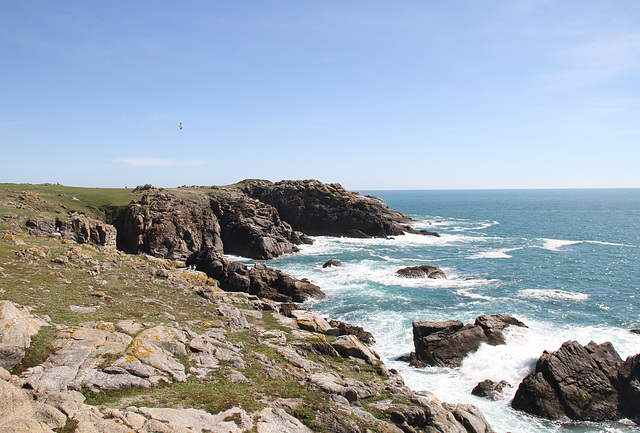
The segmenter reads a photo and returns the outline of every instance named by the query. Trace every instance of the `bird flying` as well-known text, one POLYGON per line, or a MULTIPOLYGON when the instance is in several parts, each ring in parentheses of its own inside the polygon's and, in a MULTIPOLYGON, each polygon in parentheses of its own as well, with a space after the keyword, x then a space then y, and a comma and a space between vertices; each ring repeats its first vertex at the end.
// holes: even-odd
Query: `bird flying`
POLYGON ((181 121, 178 126, 181 131, 183 129, 183 125, 181 121))

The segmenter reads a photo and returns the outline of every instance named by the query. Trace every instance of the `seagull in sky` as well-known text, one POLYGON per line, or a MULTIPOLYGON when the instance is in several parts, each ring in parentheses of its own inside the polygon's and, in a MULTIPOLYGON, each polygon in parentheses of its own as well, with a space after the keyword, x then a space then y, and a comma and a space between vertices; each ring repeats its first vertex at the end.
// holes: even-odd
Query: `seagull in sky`
POLYGON ((183 125, 181 121, 178 126, 181 131, 183 129, 183 125))

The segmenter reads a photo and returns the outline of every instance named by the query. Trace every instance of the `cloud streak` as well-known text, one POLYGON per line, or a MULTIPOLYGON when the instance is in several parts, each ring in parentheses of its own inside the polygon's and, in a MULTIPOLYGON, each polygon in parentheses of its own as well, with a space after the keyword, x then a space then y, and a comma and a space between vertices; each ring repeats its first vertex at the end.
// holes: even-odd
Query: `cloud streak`
POLYGON ((640 71, 640 33, 632 33, 590 42, 563 49, 557 54, 569 64, 565 69, 541 78, 552 88, 563 89, 573 89, 598 85, 623 75, 640 71))
POLYGON ((177 167, 186 167, 202 165, 206 163, 206 160, 190 159, 158 158, 147 157, 120 157, 115 159, 116 162, 134 166, 154 166, 177 167))

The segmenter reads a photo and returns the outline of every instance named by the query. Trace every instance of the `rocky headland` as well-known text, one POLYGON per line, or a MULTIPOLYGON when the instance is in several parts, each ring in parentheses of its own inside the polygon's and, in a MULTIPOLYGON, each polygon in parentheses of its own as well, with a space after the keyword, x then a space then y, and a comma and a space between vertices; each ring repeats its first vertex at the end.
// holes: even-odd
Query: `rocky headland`
POLYGON ((0 195, 0 360, 1 430, 9 432, 321 432, 492 432, 491 428, 475 406, 445 403, 428 392, 411 392, 396 372, 387 369, 368 345, 372 337, 361 328, 327 319, 290 303, 324 295, 318 286, 260 264, 251 267, 225 258, 225 253, 263 259, 294 251, 313 234, 393 237, 412 230, 404 216, 389 209, 378 199, 347 193, 339 186, 310 181, 277 183, 251 181, 228 187, 160 189, 149 185, 132 190, 85 190, 52 185, 4 185, 0 195), (284 196, 304 209, 306 226, 289 215, 279 200, 266 198, 284 196), (332 232, 308 230, 328 218, 332 232), (341 220, 349 222, 338 229, 341 220))

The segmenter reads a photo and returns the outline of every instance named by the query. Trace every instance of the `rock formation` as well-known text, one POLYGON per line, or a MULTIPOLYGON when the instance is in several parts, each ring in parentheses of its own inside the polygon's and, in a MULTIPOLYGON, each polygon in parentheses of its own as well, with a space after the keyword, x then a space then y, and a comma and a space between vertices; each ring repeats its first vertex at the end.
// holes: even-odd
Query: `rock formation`
POLYGON ((89 243, 116 249, 116 242, 117 232, 114 226, 92 218, 79 214, 74 213, 68 218, 55 217, 48 214, 41 214, 31 217, 26 221, 26 225, 30 234, 36 236, 57 236, 80 243, 89 243))
POLYGON ((135 254, 144 253, 167 259, 186 261, 195 252, 205 249, 211 249, 219 253, 223 253, 223 246, 220 234, 221 230, 219 223, 210 206, 209 200, 205 196, 193 194, 186 198, 179 198, 169 192, 153 189, 149 189, 141 198, 139 203, 130 203, 116 221, 118 248, 128 253, 135 254))
POLYGON ((629 358, 624 363, 609 341, 599 345, 593 342, 583 346, 575 341, 566 341, 557 351, 549 352, 545 351, 537 361, 535 371, 531 373, 521 382, 512 402, 513 408, 550 419, 557 419, 565 416, 571 419, 594 421, 617 420, 623 417, 636 418, 640 415, 640 369, 638 365, 638 355, 629 358))
POLYGON ((294 231, 289 224, 281 219, 277 210, 270 205, 264 203, 240 193, 234 192, 224 196, 212 197, 211 206, 221 225, 221 236, 224 247, 225 253, 238 255, 263 260, 298 251, 297 245, 304 243, 311 243, 312 241, 302 233, 294 231))
POLYGON ((525 326, 522 322, 512 317, 502 314, 495 315, 482 315, 475 319, 475 323, 465 325, 461 322, 456 320, 442 321, 419 321, 413 322, 413 335, 415 350, 415 355, 412 362, 416 366, 428 365, 450 367, 456 367, 460 366, 464 357, 470 353, 475 352, 482 343, 493 345, 504 344, 505 342, 502 332, 507 326, 525 326))
POLYGON ((504 389, 511 386, 509 383, 503 380, 497 383, 491 380, 487 379, 477 384, 473 389, 471 393, 474 395, 481 397, 485 397, 492 400, 497 400, 504 389))
POLYGON ((405 278, 419 278, 442 279, 446 279, 445 273, 439 268, 435 266, 427 265, 422 265, 420 266, 408 267, 400 269, 395 273, 399 276, 405 278))
POLYGON ((286 221, 295 229, 312 236, 317 235, 355 237, 383 237, 401 235, 407 232, 429 235, 438 235, 432 232, 416 230, 407 225, 411 220, 406 215, 390 209, 381 199, 371 196, 364 196, 348 191, 338 184, 325 184, 315 180, 283 181, 275 183, 262 180, 243 181, 243 191, 248 195, 271 205, 277 209, 282 219, 286 221))
MULTIPOLYGON (((0 203, 20 211, 19 215, 0 218, 0 274, 4 282, 0 304, 0 352, 5 368, 0 368, 0 430, 15 432, 174 432, 178 433, 231 432, 387 431, 392 432, 493 432, 481 413, 471 405, 444 403, 428 393, 410 391, 395 370, 388 370, 368 344, 373 338, 362 328, 326 319, 290 304, 280 305, 272 299, 300 302, 310 296, 323 296, 318 287, 262 265, 249 266, 226 259, 221 225, 208 192, 157 189, 148 185, 137 190, 134 202, 123 206, 114 223, 118 228, 118 245, 133 255, 102 245, 90 225, 81 237, 50 236, 38 238, 28 235, 27 228, 40 235, 62 232, 65 207, 81 208, 93 217, 100 212, 63 196, 53 207, 33 193, 17 193, 0 203), (56 219, 24 225, 53 208, 56 219), (244 293, 223 292, 219 287, 244 293)), ((276 208, 260 205, 268 230, 286 230, 286 223, 278 224, 276 208)), ((243 212, 222 206, 225 214, 236 212, 248 225, 261 224, 243 212)), ((285 241, 272 243, 274 250, 285 241)))

